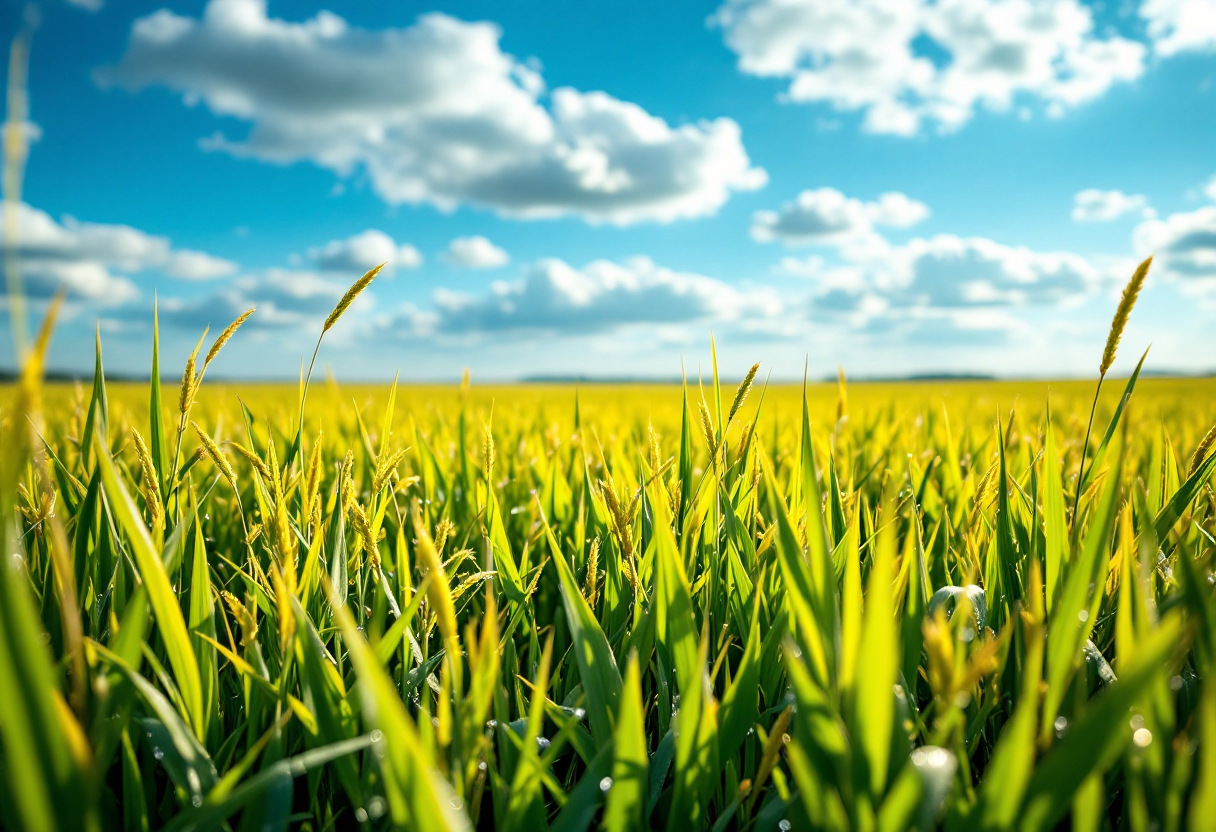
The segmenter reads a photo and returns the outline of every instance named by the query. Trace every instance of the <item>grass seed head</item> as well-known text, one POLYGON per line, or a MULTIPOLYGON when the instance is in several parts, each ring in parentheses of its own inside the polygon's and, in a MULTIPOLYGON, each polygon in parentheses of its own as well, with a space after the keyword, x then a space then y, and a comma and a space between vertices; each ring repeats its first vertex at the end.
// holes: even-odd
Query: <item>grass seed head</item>
POLYGON ((1193 476, 1203 463, 1212 447, 1216 442, 1216 425, 1214 425, 1202 439, 1196 448, 1191 458, 1188 471, 1188 477, 1193 476))
POLYGON ((354 301, 368 286, 386 264, 380 264, 367 272, 349 288, 328 316, 323 327, 323 334, 331 328, 354 301))
POLYGON ((1105 376, 1113 363, 1121 337, 1146 278, 1152 262, 1151 255, 1138 266, 1124 289, 1109 331, 1100 366, 1100 375, 1105 376))
POLYGON ((142 491, 149 514, 151 525, 155 527, 163 523, 163 509, 160 496, 156 470, 150 453, 142 437, 133 426, 130 431, 141 468, 142 491))
POLYGON ((210 435, 196 422, 192 420, 190 423, 200 440, 202 449, 213 462, 222 475, 227 479, 233 489, 237 491, 237 482, 234 471, 229 460, 210 435))
POLYGON ((728 423, 732 420, 744 402, 752 386, 760 365, 756 363, 750 369, 742 382, 738 387, 727 418, 728 423))
POLYGON ((253 307, 243 313, 230 324, 220 335, 215 341, 206 356, 203 363, 204 370, 218 354, 223 347, 233 336, 240 327, 255 311, 257 307, 253 307))

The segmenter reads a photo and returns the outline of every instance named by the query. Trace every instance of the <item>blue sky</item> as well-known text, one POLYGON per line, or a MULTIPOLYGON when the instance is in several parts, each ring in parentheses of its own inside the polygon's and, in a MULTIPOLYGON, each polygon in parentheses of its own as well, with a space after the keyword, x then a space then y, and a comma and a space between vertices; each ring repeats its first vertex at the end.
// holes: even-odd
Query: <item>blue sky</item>
MULTIPOLYGON (((153 296, 159 298, 166 365, 182 361, 207 324, 219 329, 250 305, 259 309, 213 370, 215 376, 292 377, 337 296, 373 261, 391 266, 328 338, 323 360, 345 379, 455 379, 466 365, 483 380, 542 375, 673 376, 706 360, 711 330, 730 373, 762 360, 780 378, 844 368, 858 376, 954 371, 1018 375, 1092 375, 1118 291, 1140 257, 1157 254, 1153 275, 1127 336, 1123 364, 1151 340, 1153 366, 1188 372, 1216 367, 1216 0, 1085 3, 1078 0, 724 0, 720 3, 526 0, 443 4, 267 2, 251 0, 164 3, 44 2, 29 61, 31 144, 17 244, 35 314, 55 287, 67 285, 69 302, 50 363, 74 371, 90 366, 92 329, 100 321, 110 370, 146 372, 153 296)), ((21 19, 10 3, 0 23, 11 34, 21 19)), ((6 320, 0 364, 13 365, 6 320)))

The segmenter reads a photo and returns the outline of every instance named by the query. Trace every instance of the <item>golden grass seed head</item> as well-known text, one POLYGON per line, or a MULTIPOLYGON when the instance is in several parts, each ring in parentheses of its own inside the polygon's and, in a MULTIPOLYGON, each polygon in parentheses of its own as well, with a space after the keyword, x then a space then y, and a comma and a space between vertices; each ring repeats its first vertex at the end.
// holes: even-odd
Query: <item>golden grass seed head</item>
POLYGON ((492 482, 492 473, 496 460, 496 449, 492 429, 489 424, 483 425, 483 466, 487 487, 492 482))
POLYGON ((193 404, 201 378, 196 372, 197 355, 210 328, 206 328, 195 348, 188 358, 184 370, 179 395, 179 412, 184 417, 188 414, 193 404))
POLYGON ((236 620, 241 633, 241 645, 246 648, 255 641, 258 630, 258 626, 254 613, 234 595, 227 591, 221 591, 221 597, 236 620))
POLYGON ((1194 475, 1206 458, 1209 452, 1216 443, 1216 425, 1214 425, 1202 439, 1196 448, 1191 458, 1188 471, 1188 478, 1194 475))
POLYGON ((592 540, 587 562, 587 568, 585 584, 585 595, 588 605, 594 607, 597 597, 598 567, 598 559, 601 540, 597 537, 592 540))
POLYGON ((455 527, 451 520, 447 518, 442 518, 436 525, 434 540, 435 549, 439 555, 441 555, 449 538, 455 531, 455 527))
POLYGON ((717 452, 717 441, 711 415, 708 408, 702 400, 699 404, 699 410, 702 428, 711 457, 715 456, 717 452))
POLYGON ((237 481, 229 460, 212 438, 198 423, 192 420, 190 423, 200 440, 202 449, 215 465, 220 472, 228 481, 235 491, 237 487, 237 481))
POLYGON ((649 465, 652 475, 657 474, 661 465, 661 449, 658 435, 654 430, 652 423, 649 423, 647 428, 648 434, 648 441, 649 465))
POLYGON ((130 431, 141 468, 142 490, 148 510, 152 526, 155 527, 163 522, 163 509, 160 497, 156 470, 149 451, 142 437, 136 428, 131 427, 130 431))
POLYGON ((262 479, 269 484, 272 478, 270 470, 266 463, 251 450, 234 441, 229 441, 227 444, 237 452, 241 456, 247 460, 262 479))
POLYGON ((230 324, 220 335, 214 342, 206 356, 203 363, 204 370, 218 354, 225 344, 229 341, 244 322, 256 311, 256 306, 243 313, 230 324))
POLYGON ((357 536, 363 550, 367 555, 371 567, 376 571, 380 570, 381 561, 376 541, 367 512, 361 504, 357 502, 352 504, 351 513, 357 536))
POLYGON ((386 264, 380 264, 367 272, 349 288, 328 316, 323 326, 323 334, 331 328, 354 301, 368 286, 386 264))
POLYGON ((349 511, 355 497, 355 486, 353 480, 353 471, 354 453, 352 449, 348 449, 343 461, 339 474, 340 480, 340 495, 341 509, 344 513, 349 511))
POLYGON ((742 382, 738 387, 727 418, 728 423, 732 420, 744 402, 754 382, 755 377, 761 364, 755 363, 750 369, 742 382))
POLYGON ((401 449, 383 459, 377 467, 377 471, 373 479, 372 490, 373 495, 379 493, 391 479, 396 472, 397 467, 401 464, 407 453, 406 449, 401 449))
POLYGON ((1138 296, 1143 286, 1152 262, 1151 255, 1138 266, 1124 289, 1114 316, 1105 346, 1100 367, 1100 375, 1105 376, 1113 363, 1120 340, 1138 296))
POLYGON ((322 455, 321 432, 318 432, 311 451, 308 463, 304 499, 306 506, 312 506, 316 499, 320 489, 321 479, 321 467, 322 455))

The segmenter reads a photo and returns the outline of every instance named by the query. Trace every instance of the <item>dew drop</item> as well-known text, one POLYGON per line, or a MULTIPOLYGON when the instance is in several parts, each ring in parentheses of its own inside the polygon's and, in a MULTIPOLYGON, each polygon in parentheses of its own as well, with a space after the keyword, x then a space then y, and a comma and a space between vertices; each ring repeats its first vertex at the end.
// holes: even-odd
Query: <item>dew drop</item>
POLYGON ((194 795, 191 800, 192 805, 197 808, 202 806, 203 802, 202 797, 198 795, 194 795))
POLYGON ((383 739, 383 733, 379 729, 375 729, 370 733, 369 737, 370 741, 374 743, 379 742, 383 739))
POLYGON ((485 760, 478 763, 478 769, 483 772, 488 771, 488 766, 485 760))
POLYGON ((1176 692, 1180 690, 1184 687, 1184 680, 1182 676, 1178 675, 1175 675, 1170 678, 1169 685, 1171 689, 1176 692))
POLYGON ((1140 728, 1133 733, 1133 741, 1136 746, 1143 748, 1151 744, 1153 739, 1151 731, 1146 728, 1140 728))
POLYGON ((586 711, 581 708, 575 708, 572 713, 573 717, 577 720, 582 720, 586 715, 586 711))
POLYGON ((791 822, 787 819, 782 819, 778 824, 778 828, 783 832, 788 832, 792 827, 791 822))
POLYGON ((601 792, 608 792, 611 788, 613 784, 613 781, 611 777, 606 776, 600 780, 599 785, 601 792))
POLYGON ((354 815, 357 822, 364 823, 368 821, 368 813, 363 807, 357 807, 354 812, 354 815))
POLYGON ((1054 721, 1053 726, 1057 737, 1062 737, 1067 733, 1068 727, 1068 720, 1063 716, 1058 716, 1054 721))
POLYGON ((386 812, 387 807, 385 799, 377 795, 370 798, 367 807, 367 813, 373 819, 381 818, 386 812))
POLYGON ((1081 610, 1078 614, 1078 620, 1082 623, 1087 622, 1089 615, 1088 610, 1081 610))
POLYGON ((156 760, 163 760, 164 756, 163 750, 159 748, 154 748, 153 755, 156 760))
POLYGON ((537 737, 537 743, 539 751, 543 752, 549 748, 551 744, 551 742, 548 738, 544 737, 537 737))

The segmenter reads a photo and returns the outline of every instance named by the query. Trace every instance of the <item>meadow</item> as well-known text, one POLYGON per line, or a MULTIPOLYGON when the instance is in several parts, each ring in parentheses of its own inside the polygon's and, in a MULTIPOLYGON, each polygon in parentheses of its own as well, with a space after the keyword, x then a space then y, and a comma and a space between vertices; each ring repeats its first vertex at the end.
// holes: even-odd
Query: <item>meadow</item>
MULTIPOLYGON (((203 341, 180 373, 149 339, 150 383, 105 384, 101 343, 92 384, 44 384, 41 379, 55 308, 26 354, 22 381, 0 392, 0 485, 5 561, 0 571, 0 826, 16 830, 218 829, 787 830, 1013 829, 1203 830, 1216 828, 1216 598, 1213 587, 1216 380, 1140 377, 1153 360, 1115 353, 1148 263, 1126 289, 1092 381, 765 384, 766 367, 726 380, 709 339, 700 369, 683 385, 346 386, 320 377, 294 385, 230 385, 204 376, 242 321, 203 341)), ((375 272, 358 282, 324 326, 331 329, 375 272)))

